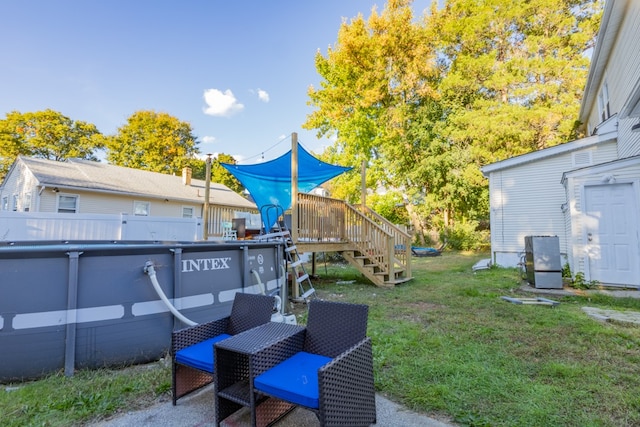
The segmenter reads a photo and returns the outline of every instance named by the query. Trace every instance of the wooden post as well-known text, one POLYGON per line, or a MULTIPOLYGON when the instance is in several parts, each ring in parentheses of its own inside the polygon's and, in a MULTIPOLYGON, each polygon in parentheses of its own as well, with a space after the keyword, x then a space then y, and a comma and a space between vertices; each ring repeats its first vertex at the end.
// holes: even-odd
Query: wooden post
MULTIPOLYGON (((291 164, 291 228, 290 232, 292 241, 294 245, 297 243, 298 237, 298 178, 298 146, 297 133, 293 132, 292 135, 291 164)), ((297 277, 293 277, 292 273, 292 298, 296 299, 299 298, 299 288, 297 285, 297 277)))
POLYGON ((361 209, 363 213, 366 212, 366 161, 363 159, 361 163, 361 209))
POLYGON ((205 241, 208 240, 209 234, 209 215, 210 203, 209 199, 210 195, 211 171, 212 154, 207 154, 206 165, 205 187, 204 194, 203 221, 203 238, 205 241))

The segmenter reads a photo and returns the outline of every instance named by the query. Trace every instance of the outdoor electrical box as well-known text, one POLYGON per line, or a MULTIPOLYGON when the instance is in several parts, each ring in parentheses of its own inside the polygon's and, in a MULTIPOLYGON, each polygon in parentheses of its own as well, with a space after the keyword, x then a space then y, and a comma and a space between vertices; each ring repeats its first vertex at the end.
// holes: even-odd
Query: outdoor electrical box
POLYGON ((562 271, 560 249, 558 236, 525 236, 525 264, 527 281, 536 288, 555 289, 562 289, 563 285, 562 280, 562 271))

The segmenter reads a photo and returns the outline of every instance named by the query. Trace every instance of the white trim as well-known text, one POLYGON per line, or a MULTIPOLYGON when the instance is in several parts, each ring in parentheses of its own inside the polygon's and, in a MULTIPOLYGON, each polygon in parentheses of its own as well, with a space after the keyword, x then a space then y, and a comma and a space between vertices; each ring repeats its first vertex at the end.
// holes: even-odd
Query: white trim
POLYGON ((151 214, 150 210, 151 208, 151 202, 147 201, 135 200, 133 202, 133 212, 132 212, 134 216, 150 216, 151 214), (138 214, 136 208, 138 204, 142 205, 146 205, 146 214, 138 214))
POLYGON ((59 191, 56 195, 56 213, 75 213, 73 214, 79 213, 80 199, 79 201, 80 197, 78 194, 64 193, 59 193, 59 191), (60 212, 60 198, 63 197, 75 198, 75 208, 74 212, 60 212))
POLYGON ((640 79, 635 83, 634 87, 630 93, 630 95, 625 102, 620 112, 620 119, 640 117, 640 79))
POLYGON ((579 169, 572 171, 564 172, 562 176, 561 183, 564 185, 568 179, 573 178, 582 177, 590 175, 604 173, 626 167, 632 166, 635 164, 640 164, 640 156, 636 156, 617 160, 579 169))
POLYGON ((620 27, 626 6, 627 0, 607 0, 604 6, 604 10, 602 15, 600 28, 596 38, 597 42, 592 55, 588 77, 583 95, 578 120, 583 123, 587 123, 590 108, 593 104, 593 100, 597 95, 603 79, 605 69, 608 63, 609 57, 613 51, 612 47, 616 41, 616 36, 620 27))
POLYGON ((514 157, 498 162, 481 167, 481 170, 484 176, 488 178, 490 173, 536 161, 559 155, 565 153, 589 147, 617 139, 617 129, 616 131, 608 132, 601 135, 595 135, 562 144, 556 146, 514 157))
POLYGON ((194 218, 195 216, 195 207, 193 206, 182 205, 181 208, 181 217, 184 218, 194 218), (191 211, 191 215, 187 216, 185 216, 185 209, 187 209, 191 211))

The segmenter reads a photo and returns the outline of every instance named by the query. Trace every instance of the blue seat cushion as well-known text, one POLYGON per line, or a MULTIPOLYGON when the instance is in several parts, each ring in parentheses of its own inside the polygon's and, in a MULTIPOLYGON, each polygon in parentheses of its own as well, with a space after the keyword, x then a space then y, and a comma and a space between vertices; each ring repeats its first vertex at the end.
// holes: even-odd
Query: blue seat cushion
POLYGON ((267 394, 295 404, 311 408, 319 408, 318 370, 333 359, 328 357, 304 352, 300 352, 277 365, 255 378, 254 383, 254 388, 267 394))
POLYGON ((176 362, 185 365, 208 372, 213 373, 214 369, 214 354, 213 347, 215 343, 230 337, 232 335, 222 334, 215 337, 184 348, 176 352, 175 358, 176 362))

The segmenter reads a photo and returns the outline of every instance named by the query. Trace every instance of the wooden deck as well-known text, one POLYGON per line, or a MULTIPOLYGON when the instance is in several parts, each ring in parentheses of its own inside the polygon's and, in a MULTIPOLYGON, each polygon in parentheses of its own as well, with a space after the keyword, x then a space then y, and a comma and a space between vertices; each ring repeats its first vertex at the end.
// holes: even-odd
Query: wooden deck
MULTIPOLYGON (((370 209, 359 205, 351 205, 341 200, 303 193, 299 193, 293 207, 290 234, 299 252, 338 252, 377 286, 392 286, 412 279, 411 264, 411 236, 370 209), (298 213, 294 219, 293 212, 298 213)), ((234 211, 230 208, 213 207, 210 209, 209 236, 222 235, 218 225, 223 221, 231 221, 234 211)))
POLYGON ((359 205, 353 206, 341 200, 301 193, 297 200, 297 221, 292 221, 292 237, 300 252, 338 252, 377 286, 393 286, 411 279, 411 236, 370 209, 359 205))

